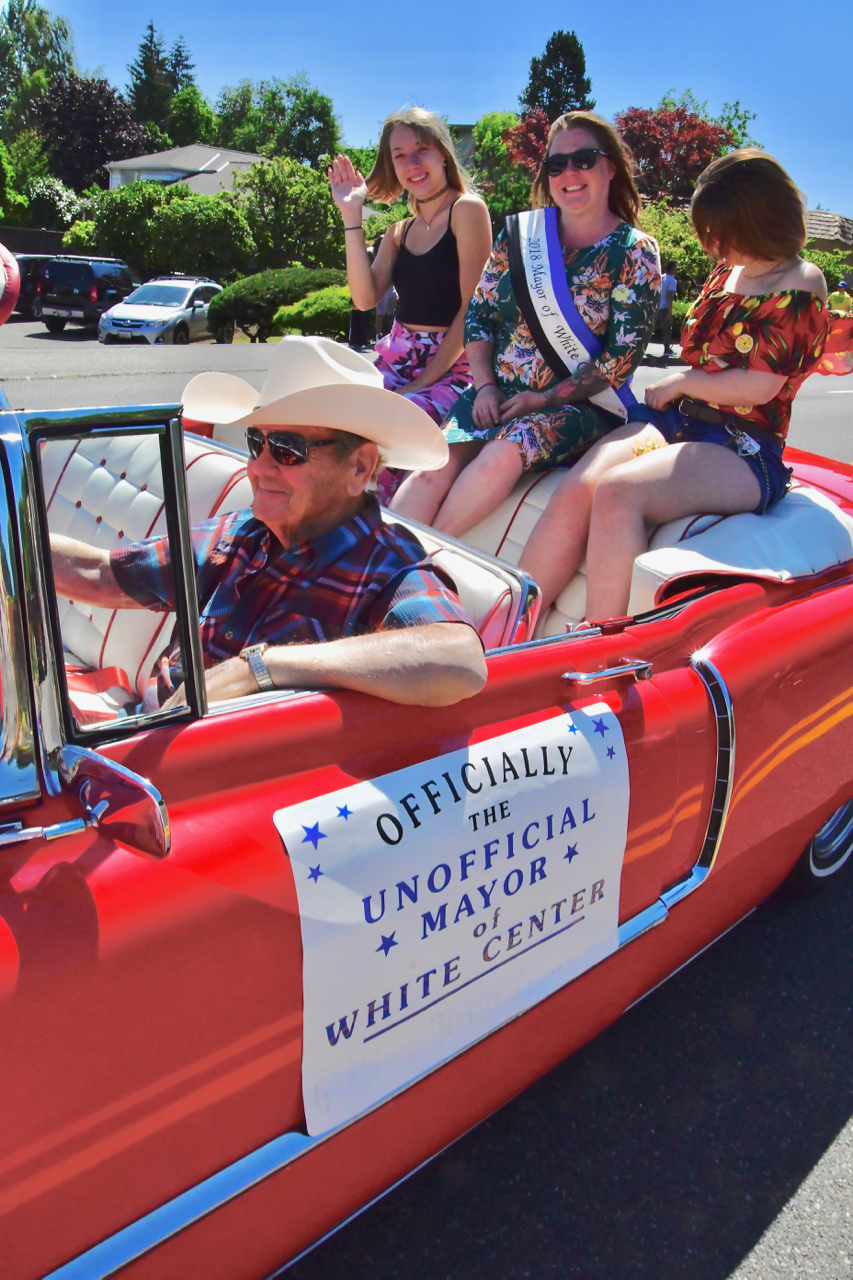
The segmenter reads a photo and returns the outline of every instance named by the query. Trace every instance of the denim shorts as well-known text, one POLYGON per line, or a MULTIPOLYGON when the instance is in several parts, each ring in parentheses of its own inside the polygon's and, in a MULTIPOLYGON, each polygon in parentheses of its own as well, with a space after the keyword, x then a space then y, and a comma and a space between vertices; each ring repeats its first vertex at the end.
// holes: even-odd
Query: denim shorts
POLYGON ((759 484, 762 499, 754 510, 756 514, 764 514, 786 495, 794 472, 782 462, 784 445, 780 442, 756 439, 734 418, 728 415, 727 424, 714 424, 686 415, 671 407, 661 411, 641 404, 629 410, 629 421, 644 421, 656 427, 669 444, 688 442, 708 443, 732 449, 748 464, 759 484))

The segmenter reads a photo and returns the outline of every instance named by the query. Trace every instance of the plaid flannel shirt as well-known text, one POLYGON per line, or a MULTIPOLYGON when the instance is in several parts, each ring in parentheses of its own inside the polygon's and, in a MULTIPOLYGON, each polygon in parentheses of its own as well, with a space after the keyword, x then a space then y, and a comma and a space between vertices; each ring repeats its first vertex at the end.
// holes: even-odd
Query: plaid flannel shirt
MULTIPOLYGON (((202 652, 208 668, 238 654, 244 647, 263 641, 275 645, 328 641, 348 636, 438 622, 460 622, 473 625, 462 607, 451 578, 431 562, 419 541, 402 526, 384 524, 377 499, 371 497, 358 515, 325 534, 286 549, 248 509, 205 520, 191 529, 199 608, 202 652)), ((175 608, 168 539, 154 538, 115 549, 109 559, 119 587, 142 607, 165 613, 175 608)), ((161 702, 183 680, 178 639, 174 636, 152 676, 161 702)))

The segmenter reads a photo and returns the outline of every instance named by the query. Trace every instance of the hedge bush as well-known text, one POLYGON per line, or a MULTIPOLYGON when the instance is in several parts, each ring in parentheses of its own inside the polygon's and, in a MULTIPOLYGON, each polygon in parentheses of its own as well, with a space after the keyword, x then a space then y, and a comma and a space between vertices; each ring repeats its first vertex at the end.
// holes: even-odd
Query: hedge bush
POLYGON ((274 318, 279 309, 298 302, 311 293, 332 285, 344 285, 346 278, 345 272, 329 268, 311 269, 299 267, 265 271, 242 279, 227 287, 211 301, 208 314, 211 327, 215 333, 231 321, 254 342, 265 342, 273 331, 274 318))
POLYGON ((309 294, 298 302, 280 307, 273 318, 273 333, 293 331, 308 335, 317 335, 339 340, 347 337, 351 307, 351 300, 348 287, 340 285, 332 285, 309 294))

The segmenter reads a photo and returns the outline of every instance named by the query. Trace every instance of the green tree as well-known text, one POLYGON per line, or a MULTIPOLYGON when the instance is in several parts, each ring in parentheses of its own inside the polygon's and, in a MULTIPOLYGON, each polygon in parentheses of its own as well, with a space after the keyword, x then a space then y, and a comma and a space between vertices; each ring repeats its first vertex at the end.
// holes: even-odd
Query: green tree
POLYGON ((146 153, 149 148, 149 138, 145 127, 137 122, 129 104, 105 79, 84 77, 74 72, 67 72, 51 81, 50 93, 36 103, 36 122, 50 160, 51 173, 79 193, 94 184, 107 186, 107 175, 104 165, 108 162, 146 153))
POLYGON ((518 125, 516 113, 505 111, 485 114, 474 126, 474 168, 477 181, 488 207, 495 232, 500 228, 506 215, 530 207, 531 179, 523 167, 512 162, 508 153, 505 134, 518 125))
POLYGON ((280 151, 316 169, 320 166, 321 157, 336 154, 340 148, 340 129, 331 99, 309 84, 304 71, 286 81, 286 94, 287 108, 283 130, 279 139, 280 151))
POLYGON ((183 146, 199 143, 212 143, 216 140, 217 118, 213 109, 196 85, 192 84, 181 89, 174 95, 165 124, 167 133, 175 146, 183 146))
POLYGON ((153 21, 149 20, 145 35, 140 44, 136 59, 127 67, 131 77, 128 86, 128 96, 137 120, 144 123, 151 122, 162 127, 168 113, 174 91, 174 81, 163 39, 155 30, 153 21))
POLYGON ((0 218, 13 223, 19 220, 27 213, 27 199, 16 190, 15 183, 15 173, 4 143, 0 140, 0 218))
POLYGON ((52 77, 77 69, 74 44, 69 24, 61 17, 55 18, 36 0, 9 0, 0 16, 0 136, 10 142, 32 124, 33 104, 45 93, 52 77))
POLYGON ((572 110, 593 110, 596 101, 590 97, 591 81, 587 76, 584 50, 575 33, 560 30, 553 33, 547 42, 543 56, 531 58, 529 83, 518 101, 524 110, 539 108, 543 110, 551 123, 561 115, 572 110))
POLYGON ((223 280, 231 280, 245 271, 254 252, 254 243, 246 218, 240 209, 220 197, 193 193, 182 183, 166 189, 164 200, 154 211, 150 223, 150 268, 157 273, 180 272, 206 275, 223 280))
POLYGON ((28 183, 38 178, 47 176, 49 169, 49 160, 43 139, 36 129, 30 128, 22 131, 8 146, 8 153, 14 169, 19 190, 25 190, 28 183))
POLYGON ((195 84, 194 72, 195 65, 191 58, 190 52, 183 36, 179 35, 166 59, 173 92, 177 93, 195 84))
POLYGON ((662 266, 671 261, 675 263, 674 274, 679 284, 679 301, 691 301, 697 296, 714 263, 698 242, 688 210, 675 208, 667 201, 645 203, 641 216, 642 229, 655 238, 659 244, 662 266))
POLYGON ((307 267, 339 267, 344 262, 344 235, 340 216, 331 196, 327 177, 287 156, 255 163, 246 173, 235 178, 234 191, 230 197, 244 213, 255 241, 258 265, 262 268, 286 267, 297 263, 307 267))
POLYGON ((99 192, 93 201, 91 220, 94 225, 94 242, 99 252, 124 259, 144 274, 149 274, 154 270, 153 263, 152 227, 154 215, 163 203, 167 188, 157 182, 137 182, 111 190, 99 192))
POLYGON ((262 154, 268 157, 287 155, 318 168, 322 158, 337 151, 340 145, 339 129, 331 100, 310 85, 302 72, 286 81, 276 78, 253 85, 251 81, 245 80, 235 87, 227 87, 222 90, 217 105, 218 126, 217 140, 221 145, 262 154))

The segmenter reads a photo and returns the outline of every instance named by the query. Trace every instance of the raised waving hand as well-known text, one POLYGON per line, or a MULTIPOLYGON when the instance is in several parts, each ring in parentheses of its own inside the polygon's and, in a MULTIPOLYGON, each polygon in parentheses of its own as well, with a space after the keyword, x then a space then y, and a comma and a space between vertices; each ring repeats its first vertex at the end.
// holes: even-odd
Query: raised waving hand
POLYGON ((327 171, 330 183, 332 197, 347 222, 347 215, 351 214, 359 223, 361 219, 361 211, 367 197, 367 187, 365 179, 359 171, 355 169, 349 157, 345 155, 340 155, 334 158, 327 171))

